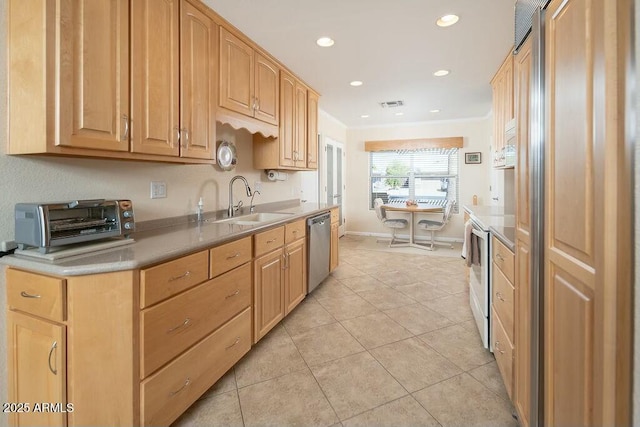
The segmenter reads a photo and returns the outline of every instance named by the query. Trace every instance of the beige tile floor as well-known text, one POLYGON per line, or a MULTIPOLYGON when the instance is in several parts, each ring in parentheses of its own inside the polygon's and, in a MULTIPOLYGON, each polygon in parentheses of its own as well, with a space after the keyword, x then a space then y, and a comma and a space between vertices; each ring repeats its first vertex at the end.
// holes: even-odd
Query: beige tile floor
POLYGON ((390 248, 371 237, 346 236, 340 239, 340 266, 280 324, 276 327, 176 422, 174 426, 511 426, 518 425, 511 415, 513 411, 492 354, 483 349, 469 308, 459 245, 430 252, 409 248, 390 248))

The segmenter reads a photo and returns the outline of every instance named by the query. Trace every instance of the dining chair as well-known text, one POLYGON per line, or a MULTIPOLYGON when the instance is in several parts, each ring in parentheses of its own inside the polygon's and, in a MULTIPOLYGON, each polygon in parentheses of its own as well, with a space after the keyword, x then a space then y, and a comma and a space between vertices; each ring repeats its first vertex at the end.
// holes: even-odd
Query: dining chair
POLYGON ((377 216, 384 226, 392 229, 392 233, 391 240, 388 247, 400 246, 400 243, 407 243, 406 241, 396 240, 396 231, 399 229, 403 229, 408 227, 408 221, 404 219, 390 219, 386 217, 386 212, 383 207, 383 200, 380 198, 376 198, 374 201, 374 207, 377 216))
POLYGON ((435 233, 442 230, 445 227, 449 220, 452 212, 455 201, 451 200, 448 200, 443 210, 442 220, 438 221, 425 219, 418 222, 418 226, 419 228, 430 232, 431 236, 430 242, 430 249, 433 250, 435 245, 446 246, 453 248, 453 246, 451 243, 441 242, 435 242, 435 233))

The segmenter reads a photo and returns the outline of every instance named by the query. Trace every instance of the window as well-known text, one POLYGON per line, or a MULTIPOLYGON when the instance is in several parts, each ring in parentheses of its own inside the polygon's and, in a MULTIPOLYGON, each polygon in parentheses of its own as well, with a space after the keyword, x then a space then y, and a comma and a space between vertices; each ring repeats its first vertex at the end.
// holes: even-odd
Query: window
POLYGON ((380 198, 386 203, 403 203, 410 199, 424 203, 445 204, 448 199, 455 202, 453 212, 458 213, 459 188, 458 171, 458 148, 437 148, 432 149, 392 151, 378 151, 370 153, 370 209, 373 209, 373 202, 375 198, 380 198))

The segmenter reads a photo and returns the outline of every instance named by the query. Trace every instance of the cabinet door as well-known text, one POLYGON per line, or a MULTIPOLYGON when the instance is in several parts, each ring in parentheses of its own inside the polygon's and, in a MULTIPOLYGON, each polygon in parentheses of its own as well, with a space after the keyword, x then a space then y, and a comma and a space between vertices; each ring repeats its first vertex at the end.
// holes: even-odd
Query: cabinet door
POLYGON ((515 174, 516 178, 516 242, 515 265, 515 331, 514 344, 516 349, 514 367, 514 404, 520 423, 523 427, 528 427, 530 418, 530 384, 531 360, 530 356, 531 344, 531 294, 529 270, 530 243, 529 176, 529 104, 530 98, 532 61, 531 52, 532 38, 529 37, 514 59, 514 76, 515 110, 517 131, 517 162, 515 174))
POLYGON ((284 305, 283 252, 281 248, 259 258, 254 261, 254 302, 255 310, 254 333, 254 342, 256 342, 269 332, 279 321, 283 319, 285 310, 284 305))
POLYGON ((339 223, 331 223, 330 253, 330 272, 336 269, 339 264, 339 256, 338 251, 339 237, 338 233, 339 229, 339 223))
POLYGON ((60 2, 60 48, 62 59, 60 63, 60 97, 59 106, 60 132, 55 145, 84 148, 119 151, 128 151, 130 130, 129 103, 129 0, 69 0, 60 2))
POLYGON ((318 165, 318 104, 319 98, 318 94, 308 89, 307 108, 307 164, 307 168, 312 169, 317 169, 318 165))
POLYGON ((295 118, 296 81, 293 76, 281 70, 280 89, 280 132, 279 136, 280 154, 279 162, 281 166, 295 166, 295 144, 294 140, 296 135, 295 118))
POLYGON ((179 156, 179 0, 140 0, 132 2, 132 53, 131 57, 132 77, 132 114, 131 151, 140 153, 179 156))
POLYGON ((306 255, 306 244, 305 239, 300 239, 285 247, 285 315, 292 311, 305 297, 307 292, 306 255))
POLYGON ((181 146, 180 153, 181 157, 205 159, 215 159, 216 123, 215 119, 217 80, 217 36, 216 25, 210 18, 188 2, 182 0, 181 35, 181 146))
POLYGON ((254 81, 255 79, 254 74, 255 70, 253 49, 247 44, 232 34, 223 27, 220 27, 220 106, 239 113, 252 117, 254 114, 254 81))
POLYGON ((66 410, 66 343, 64 326, 58 325, 15 312, 9 311, 7 316, 8 322, 8 343, 9 401, 14 403, 23 402, 30 404, 30 412, 11 413, 11 424, 17 426, 37 425, 42 426, 61 426, 66 425, 66 412, 34 411, 34 404, 41 402, 60 404, 66 410))
POLYGON ((307 87, 296 80, 295 91, 295 134, 294 138, 295 154, 294 152, 295 165, 298 167, 306 168, 307 133, 307 87))
POLYGON ((274 125, 278 126, 279 114, 279 68, 276 64, 259 53, 255 51, 255 118, 274 125))

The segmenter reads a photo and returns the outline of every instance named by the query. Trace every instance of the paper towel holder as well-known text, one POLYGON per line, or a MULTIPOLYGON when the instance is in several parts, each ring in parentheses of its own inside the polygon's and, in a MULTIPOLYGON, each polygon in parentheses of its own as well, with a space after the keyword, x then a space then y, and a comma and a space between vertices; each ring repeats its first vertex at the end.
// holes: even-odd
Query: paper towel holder
POLYGON ((276 170, 268 170, 266 171, 267 177, 270 181, 284 181, 288 179, 288 174, 284 172, 280 172, 276 170))

